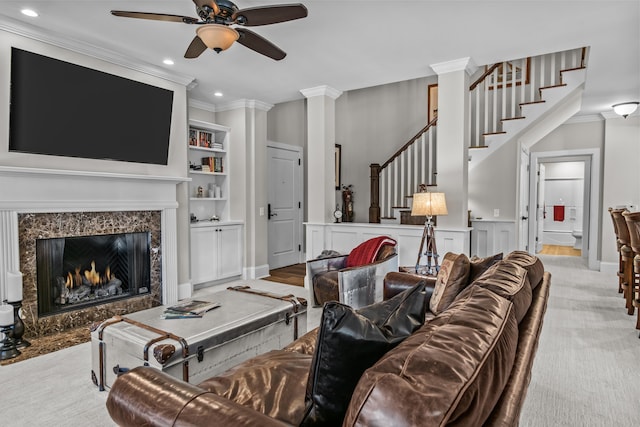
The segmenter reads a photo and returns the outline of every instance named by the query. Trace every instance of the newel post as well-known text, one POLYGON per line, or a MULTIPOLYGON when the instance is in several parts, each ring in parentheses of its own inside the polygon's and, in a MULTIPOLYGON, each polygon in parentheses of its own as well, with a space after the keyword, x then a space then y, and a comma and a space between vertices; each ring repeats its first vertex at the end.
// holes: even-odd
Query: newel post
POLYGON ((369 219, 369 223, 380 223, 380 219, 381 213, 380 214, 379 195, 380 190, 379 185, 379 175, 381 170, 381 166, 376 163, 370 165, 370 172, 371 170, 370 179, 371 184, 370 191, 370 198, 369 219))

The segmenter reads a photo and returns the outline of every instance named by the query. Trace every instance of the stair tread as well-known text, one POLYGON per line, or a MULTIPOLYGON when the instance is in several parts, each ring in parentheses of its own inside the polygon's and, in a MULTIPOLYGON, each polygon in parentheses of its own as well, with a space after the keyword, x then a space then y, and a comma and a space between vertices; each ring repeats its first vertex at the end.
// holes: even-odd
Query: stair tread
POLYGON ((521 120, 527 118, 524 116, 516 116, 518 117, 506 118, 500 120, 502 121, 519 120, 521 120))
POLYGON ((496 132, 492 132, 484 133, 481 135, 485 136, 496 135, 502 134, 506 134, 506 132, 504 131, 500 131, 496 132))
POLYGON ((394 220, 398 218, 394 217, 381 217, 381 219, 385 219, 394 220))
POLYGON ((537 100, 539 101, 534 101, 524 102, 519 104, 520 106, 534 104, 544 103, 547 101, 543 100, 537 100))
POLYGON ((393 206, 390 208, 395 209, 411 209, 407 206, 393 206))
POLYGON ((585 69, 587 68, 584 66, 580 66, 582 67, 577 67, 565 69, 560 70, 560 73, 562 73, 566 71, 573 71, 585 69))
POLYGON ((486 145, 479 145, 477 146, 470 146, 469 149, 488 148, 488 146, 486 145))
POLYGON ((566 82, 561 84, 552 85, 548 86, 541 87, 540 86, 539 91, 541 91, 545 89, 555 88, 560 87, 567 86, 566 82))

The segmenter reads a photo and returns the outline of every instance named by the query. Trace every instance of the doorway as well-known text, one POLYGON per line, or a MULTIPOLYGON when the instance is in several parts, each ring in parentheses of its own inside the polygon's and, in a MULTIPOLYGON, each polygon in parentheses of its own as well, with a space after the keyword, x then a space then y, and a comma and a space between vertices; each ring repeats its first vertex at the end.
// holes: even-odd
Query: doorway
POLYGON ((580 247, 582 257, 588 260, 589 269, 598 269, 597 251, 599 239, 598 235, 599 209, 600 153, 598 149, 586 149, 549 152, 539 152, 531 154, 529 182, 529 198, 530 206, 535 206, 537 214, 534 221, 529 221, 528 239, 530 248, 537 248, 536 252, 541 251, 545 241, 545 224, 551 233, 547 233, 547 240, 560 239, 566 238, 566 242, 580 247), (582 166, 581 177, 575 171, 564 177, 560 172, 567 165, 582 166), (581 207, 577 201, 564 200, 562 193, 575 195, 577 191, 582 194, 581 207), (578 191, 580 180, 584 186, 578 191), (541 180, 540 173, 541 165, 543 172, 541 180), (549 174, 550 166, 554 175, 549 174))
POLYGON ((273 142, 267 142, 267 161, 268 189, 267 202, 268 238, 268 261, 270 270, 292 265, 302 262, 302 231, 303 209, 303 184, 302 147, 294 146, 273 142))

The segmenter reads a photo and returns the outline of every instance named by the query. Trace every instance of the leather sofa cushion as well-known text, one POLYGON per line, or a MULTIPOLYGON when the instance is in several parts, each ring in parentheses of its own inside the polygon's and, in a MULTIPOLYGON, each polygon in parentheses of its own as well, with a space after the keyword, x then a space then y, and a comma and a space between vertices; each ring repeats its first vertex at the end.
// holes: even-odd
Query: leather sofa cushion
POLYGON ((305 400, 307 407, 306 414, 300 426, 336 426, 341 424, 349 403, 353 389, 364 371, 371 366, 384 354, 410 335, 423 324, 425 311, 424 298, 424 282, 419 284, 389 300, 364 307, 357 311, 350 307, 336 302, 329 302, 324 305, 316 347, 308 377, 305 400))
POLYGON ((315 352, 315 348, 319 327, 316 327, 283 348, 283 350, 288 351, 296 352, 304 354, 311 355, 315 352))
POLYGON ((325 302, 332 301, 339 301, 339 290, 338 281, 339 271, 335 270, 330 270, 316 274, 313 278, 313 288, 315 300, 319 305, 323 305, 325 302))
POLYGON ((443 259, 438 273, 434 291, 431 297, 429 305, 430 310, 433 314, 437 315, 446 309, 453 302, 456 297, 468 284, 468 279, 470 268, 469 260, 465 254, 456 254, 448 252, 443 259))
POLYGON ((308 374, 312 359, 312 355, 303 354, 298 352, 275 350, 250 359, 242 363, 218 376, 210 378, 199 384, 199 387, 238 404, 251 408, 258 412, 290 424, 298 425, 305 412, 305 402, 304 398, 308 374))
POLYGON ((488 289, 513 302, 518 323, 523 319, 529 309, 532 299, 532 291, 529 282, 526 270, 515 262, 508 260, 502 260, 493 266, 484 274, 474 282, 473 286, 479 286, 488 289))
POLYGON ((506 256, 504 260, 509 260, 515 262, 522 267, 526 269, 530 284, 533 290, 542 282, 544 272, 544 267, 540 259, 533 255, 523 251, 513 251, 506 256))
POLYGON ((470 285, 488 269, 493 265, 499 261, 503 259, 503 253, 499 253, 494 255, 482 258, 477 257, 475 256, 470 259, 470 271, 468 281, 470 285))
POLYGON ((518 327, 512 303, 489 290, 476 286, 471 286, 464 290, 446 311, 423 326, 365 372, 356 386, 342 427, 359 426, 407 426, 411 425, 434 426, 448 425, 481 426, 498 400, 511 372, 518 342, 518 327))

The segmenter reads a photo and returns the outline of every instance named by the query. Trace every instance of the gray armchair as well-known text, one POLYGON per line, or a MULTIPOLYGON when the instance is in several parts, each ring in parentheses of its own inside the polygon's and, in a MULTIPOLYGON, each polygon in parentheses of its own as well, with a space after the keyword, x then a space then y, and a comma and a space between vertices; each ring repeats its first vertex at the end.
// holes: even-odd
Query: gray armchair
POLYGON ((337 301, 355 308, 359 308, 382 300, 383 280, 387 272, 398 271, 398 257, 395 247, 395 241, 390 239, 394 243, 381 246, 373 261, 364 265, 347 267, 350 254, 310 260, 306 264, 306 273, 313 300, 315 306, 322 305, 328 301, 337 301))

